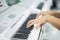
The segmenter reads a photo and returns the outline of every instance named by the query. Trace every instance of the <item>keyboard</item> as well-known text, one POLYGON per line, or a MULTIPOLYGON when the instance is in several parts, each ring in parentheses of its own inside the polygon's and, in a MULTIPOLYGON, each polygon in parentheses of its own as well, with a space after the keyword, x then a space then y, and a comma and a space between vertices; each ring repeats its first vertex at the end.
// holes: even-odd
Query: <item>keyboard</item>
POLYGON ((36 14, 31 14, 26 20, 16 33, 12 38, 12 40, 27 40, 29 36, 29 35, 33 29, 33 24, 32 27, 28 28, 26 28, 26 25, 28 21, 35 18, 36 16, 36 14))

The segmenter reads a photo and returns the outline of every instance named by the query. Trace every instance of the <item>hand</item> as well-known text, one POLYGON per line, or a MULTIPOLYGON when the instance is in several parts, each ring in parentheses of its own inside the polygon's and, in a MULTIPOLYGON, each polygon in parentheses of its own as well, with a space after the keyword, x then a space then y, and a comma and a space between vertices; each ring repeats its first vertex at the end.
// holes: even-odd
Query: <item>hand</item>
POLYGON ((36 26, 36 30, 37 29, 44 24, 45 24, 46 21, 44 17, 39 18, 38 16, 38 18, 31 20, 27 23, 27 28, 31 27, 32 25, 37 24, 36 26))
POLYGON ((43 15, 44 16, 49 14, 51 12, 49 11, 44 11, 40 12, 39 14, 37 14, 36 18, 37 18, 41 15, 43 15))

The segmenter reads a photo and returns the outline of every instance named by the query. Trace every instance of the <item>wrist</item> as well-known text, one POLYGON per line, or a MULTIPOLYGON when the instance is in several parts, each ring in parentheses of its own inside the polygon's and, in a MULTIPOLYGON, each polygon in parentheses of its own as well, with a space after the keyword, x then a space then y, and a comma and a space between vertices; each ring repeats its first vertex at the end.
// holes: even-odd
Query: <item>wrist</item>
POLYGON ((42 17, 47 21, 48 21, 49 17, 49 15, 46 15, 42 17))

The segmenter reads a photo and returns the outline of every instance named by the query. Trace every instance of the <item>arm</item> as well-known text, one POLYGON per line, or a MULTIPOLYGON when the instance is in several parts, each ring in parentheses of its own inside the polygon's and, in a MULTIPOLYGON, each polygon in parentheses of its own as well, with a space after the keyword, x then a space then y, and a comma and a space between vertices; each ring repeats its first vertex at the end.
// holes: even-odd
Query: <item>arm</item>
POLYGON ((52 12, 52 11, 47 12, 46 10, 45 12, 41 12, 40 14, 38 14, 34 20, 31 20, 27 23, 27 27, 30 27, 36 23, 39 25, 36 26, 37 28, 46 23, 46 21, 50 23, 58 29, 60 30, 60 19, 59 18, 60 18, 60 12, 52 12), (41 18, 39 18, 40 15, 44 15, 41 18), (40 25, 40 24, 42 24, 40 25), (46 13, 47 13, 47 14, 46 13), (52 15, 53 15, 53 16, 52 15), (56 15, 56 16, 55 15, 56 15), (54 17, 55 16, 55 17, 54 17), (59 18, 58 17, 59 17, 59 18))
POLYGON ((48 11, 47 10, 47 14, 54 16, 58 18, 60 18, 60 12, 48 11))
POLYGON ((46 21, 50 23, 58 29, 60 30, 60 19, 57 18, 53 16, 49 15, 45 15, 44 17, 46 20, 46 21))
POLYGON ((46 15, 50 15, 54 16, 58 18, 60 18, 60 12, 48 11, 41 11, 43 12, 39 12, 39 14, 37 14, 36 18, 37 18, 41 15, 45 16, 46 15))

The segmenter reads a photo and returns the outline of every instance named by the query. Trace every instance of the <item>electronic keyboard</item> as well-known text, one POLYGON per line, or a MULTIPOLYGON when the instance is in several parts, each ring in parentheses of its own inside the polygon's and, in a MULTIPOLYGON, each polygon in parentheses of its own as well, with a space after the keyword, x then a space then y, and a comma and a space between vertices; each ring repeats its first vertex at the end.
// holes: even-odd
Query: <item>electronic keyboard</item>
MULTIPOLYGON (((39 34, 42 35, 40 34, 40 30, 41 28, 38 29, 38 30, 35 29, 34 25, 32 25, 32 27, 29 28, 26 28, 26 25, 29 20, 35 19, 35 18, 38 12, 40 12, 42 10, 44 11, 44 10, 46 11, 46 10, 50 10, 51 4, 49 5, 47 3, 50 2, 48 1, 46 2, 46 1, 42 2, 38 0, 38 1, 37 0, 36 1, 34 0, 34 2, 32 2, 32 4, 30 4, 30 6, 27 6, 27 3, 26 6, 22 5, 24 2, 22 2, 18 4, 11 7, 11 8, 9 8, 10 9, 2 13, 0 16, 1 20, 0 21, 1 22, 0 24, 2 28, 0 32, 1 33, 0 36, 2 36, 11 39, 11 40, 39 40, 39 34), (3 22, 4 24, 2 24, 3 22), (21 3, 23 3, 21 4, 21 3), (34 7, 34 6, 36 6, 34 7), (49 7, 47 8, 47 7, 49 7), (47 5, 46 4, 47 4, 47 5), (21 6, 22 5, 22 6, 21 6), (46 7, 46 8, 45 8, 46 7), (5 19, 5 20, 4 20, 5 19), (4 21, 3 20, 4 20, 4 21), (3 26, 2 26, 3 25, 3 26)), ((32 0, 29 1, 31 2, 32 0)), ((25 2, 26 3, 26 1, 25 2)))

